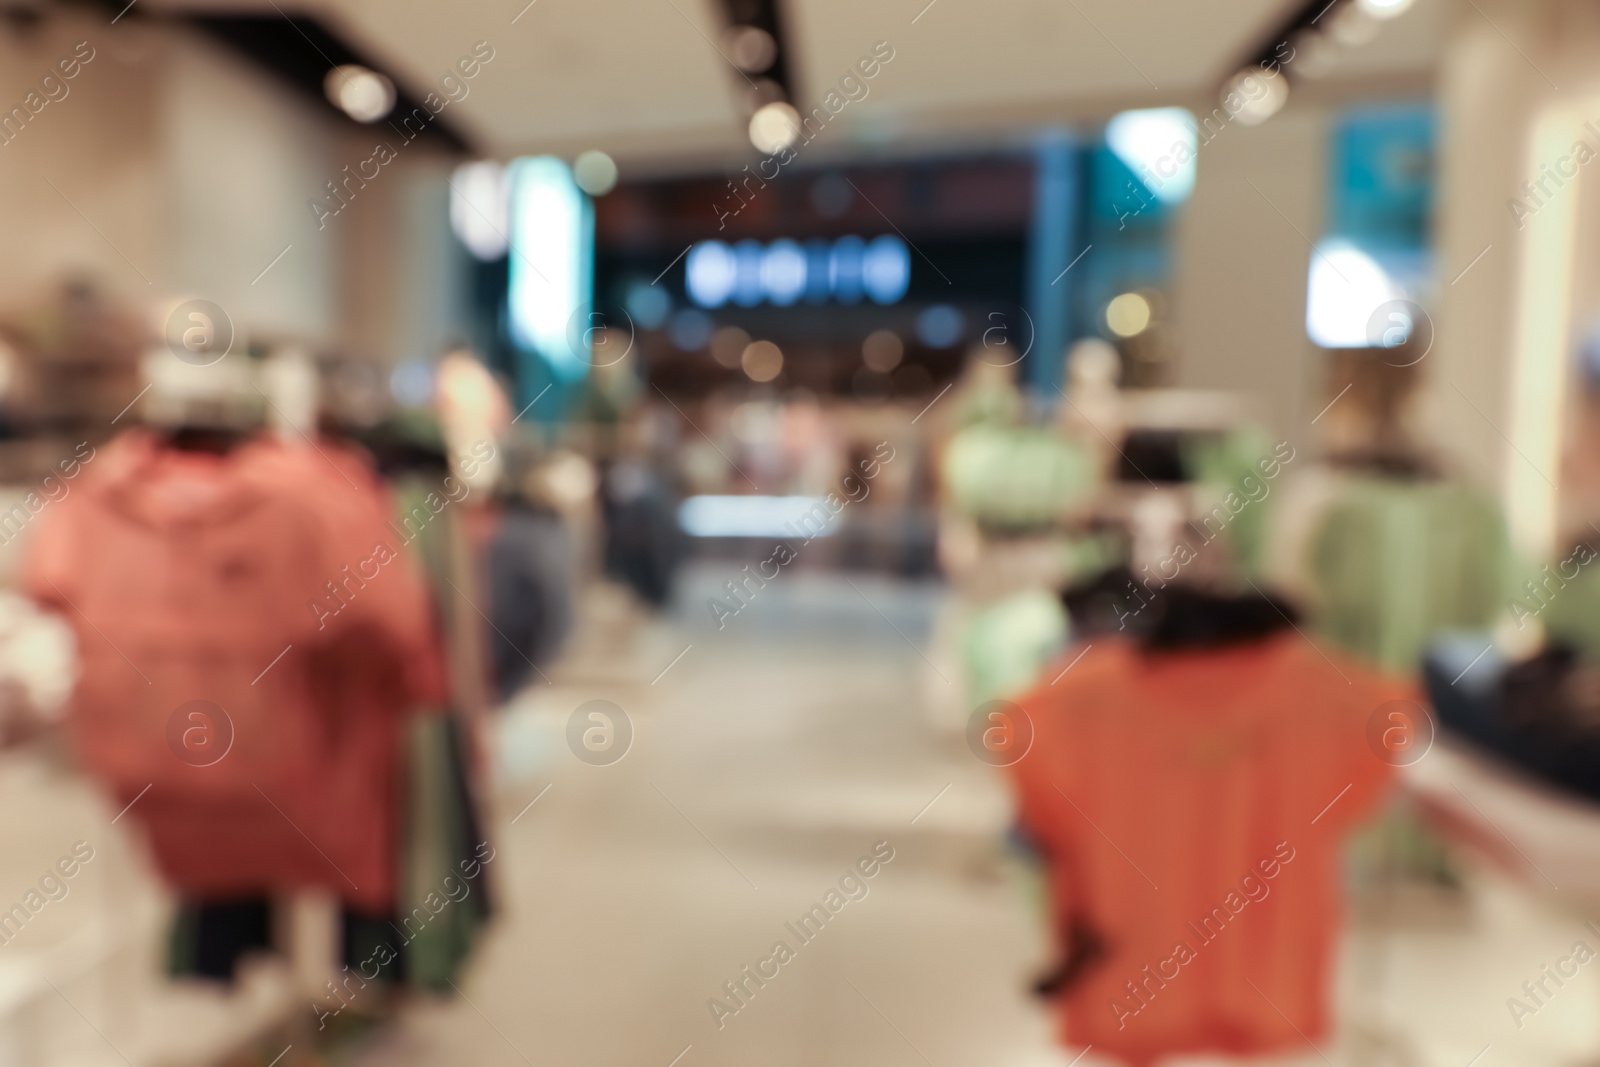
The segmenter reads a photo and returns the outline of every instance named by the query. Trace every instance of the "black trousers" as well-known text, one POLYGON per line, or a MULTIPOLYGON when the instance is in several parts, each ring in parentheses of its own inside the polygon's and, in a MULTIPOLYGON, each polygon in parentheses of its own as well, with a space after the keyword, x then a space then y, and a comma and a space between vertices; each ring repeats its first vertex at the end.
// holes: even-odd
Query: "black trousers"
MULTIPOLYGON (((276 946, 273 902, 266 897, 246 897, 222 900, 186 901, 180 904, 174 925, 171 948, 171 971, 176 975, 188 975, 230 982, 235 978, 239 961, 250 952, 272 952, 276 946)), ((396 983, 405 979, 405 954, 403 938, 394 937, 393 915, 361 912, 347 906, 341 909, 340 937, 342 961, 352 968, 371 963, 378 945, 388 943, 395 957, 380 968, 379 978, 396 983)))

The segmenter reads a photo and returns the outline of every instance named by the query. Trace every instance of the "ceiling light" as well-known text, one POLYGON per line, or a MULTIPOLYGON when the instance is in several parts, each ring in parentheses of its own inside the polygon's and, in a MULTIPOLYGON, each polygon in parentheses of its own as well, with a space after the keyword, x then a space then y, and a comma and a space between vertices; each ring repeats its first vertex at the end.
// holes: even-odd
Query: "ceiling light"
POLYGON ((376 122, 390 112, 394 106, 396 98, 394 84, 386 77, 361 65, 347 64, 332 68, 325 76, 324 89, 329 101, 356 121, 364 123, 376 122))
POLYGON ((1106 142, 1116 156, 1164 203, 1179 203, 1188 196, 1194 185, 1197 137, 1194 117, 1187 109, 1174 107, 1125 111, 1112 118, 1105 128, 1106 142))
POLYGON ((505 255, 508 249, 509 215, 509 190, 505 168, 492 160, 459 165, 450 181, 451 193, 449 215, 452 230, 477 260, 492 261, 505 255))
POLYGON ((1292 66, 1293 73, 1301 78, 1314 80, 1325 75, 1332 69, 1337 57, 1337 46, 1324 34, 1312 28, 1300 32, 1292 38, 1291 43, 1295 51, 1292 66))
POLYGON ((1120 337, 1127 338, 1133 337, 1143 332, 1150 324, 1152 313, 1148 299, 1134 291, 1117 295, 1107 306, 1105 315, 1107 324, 1111 331, 1120 337))
POLYGON ((598 150, 582 152, 574 161, 573 168, 574 179, 583 191, 593 197, 603 196, 615 187, 618 176, 617 166, 610 156, 598 150))
POLYGON ((790 104, 780 101, 766 104, 756 111, 749 123, 748 131, 751 142, 759 151, 770 154, 790 147, 797 141, 801 128, 799 114, 790 104))
POLYGON ((1374 19, 1387 20, 1397 17, 1402 14, 1412 6, 1413 0, 1359 0, 1359 6, 1374 19))
POLYGON ((739 69, 749 74, 761 73, 770 68, 776 59, 777 47, 774 38, 765 30, 751 25, 730 29, 728 36, 728 47, 732 61, 739 69))
POLYGON ((1328 17, 1328 32, 1339 43, 1348 47, 1358 47, 1370 43, 1381 32, 1378 20, 1365 4, 1360 2, 1342 5, 1328 17))
POLYGON ((1222 97, 1223 107, 1243 126, 1253 126, 1261 124, 1281 110, 1289 97, 1288 79, 1281 74, 1269 74, 1252 65, 1239 72, 1224 87, 1222 97))
POLYGON ((576 309, 589 306, 592 299, 594 231, 593 207, 574 181, 569 166, 560 158, 545 156, 520 158, 511 165, 511 245, 518 251, 509 258, 510 274, 507 301, 507 317, 511 339, 521 350, 534 352, 562 381, 573 382, 585 376, 593 365, 589 333, 571 328, 576 309))
POLYGON ((1362 348, 1370 346, 1368 324, 1375 310, 1385 303, 1403 297, 1404 291, 1372 256, 1349 242, 1337 239, 1327 239, 1315 246, 1309 269, 1306 322, 1307 335, 1314 343, 1326 348, 1362 348))

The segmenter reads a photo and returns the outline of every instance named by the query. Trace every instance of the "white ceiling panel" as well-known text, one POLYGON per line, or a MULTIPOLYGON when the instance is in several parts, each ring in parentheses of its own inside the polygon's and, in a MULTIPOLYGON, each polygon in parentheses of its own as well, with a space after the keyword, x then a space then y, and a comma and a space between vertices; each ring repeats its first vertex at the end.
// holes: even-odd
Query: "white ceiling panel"
MULTIPOLYGON (((1092 120, 1124 107, 1208 102, 1228 66, 1261 45, 1298 0, 932 0, 786 0, 780 3, 797 106, 804 112, 821 103, 880 41, 894 52, 859 100, 846 104, 811 151, 818 155, 848 154, 859 146, 1013 136, 1053 121, 1092 120)), ((603 148, 625 164, 722 163, 752 155, 743 127, 744 80, 711 42, 721 40, 721 5, 711 0, 314 0, 310 9, 359 49, 390 68, 414 94, 426 93, 480 39, 496 54, 446 115, 486 150, 498 156, 603 148)), ((1387 84, 1425 85, 1437 54, 1444 0, 1418 0, 1414 9, 1386 26, 1376 40, 1343 56, 1317 92, 1375 77, 1387 84)), ((169 10, 273 10, 273 4, 248 0, 146 0, 169 10)))

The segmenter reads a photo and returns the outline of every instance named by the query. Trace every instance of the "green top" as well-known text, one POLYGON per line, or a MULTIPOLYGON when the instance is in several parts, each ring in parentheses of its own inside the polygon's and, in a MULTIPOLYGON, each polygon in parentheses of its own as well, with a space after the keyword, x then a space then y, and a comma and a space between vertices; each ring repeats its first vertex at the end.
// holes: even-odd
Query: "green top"
POLYGON ((1314 598, 1314 626, 1325 636, 1383 668, 1398 672, 1416 671, 1428 641, 1445 630, 1490 628, 1506 604, 1510 552, 1503 518, 1494 500, 1472 488, 1445 482, 1411 482, 1361 474, 1345 481, 1312 535, 1307 562, 1314 598))
POLYGON ((951 500, 959 511, 989 528, 1020 530, 1052 525, 1072 506, 1085 500, 1096 486, 1094 456, 1071 441, 1047 429, 980 424, 968 427, 952 437, 941 462, 942 481, 951 500))
POLYGON ((1528 574, 1523 583, 1509 593, 1508 609, 1521 628, 1533 620, 1542 623, 1549 638, 1574 646, 1587 658, 1600 660, 1600 564, 1600 535, 1581 543, 1544 569, 1528 574))
POLYGON ((963 656, 969 679, 969 693, 975 706, 988 700, 1013 698, 1031 686, 1043 665, 1065 645, 1068 634, 1068 619, 1059 598, 1046 589, 1025 590, 980 609, 969 622, 964 635, 963 656))

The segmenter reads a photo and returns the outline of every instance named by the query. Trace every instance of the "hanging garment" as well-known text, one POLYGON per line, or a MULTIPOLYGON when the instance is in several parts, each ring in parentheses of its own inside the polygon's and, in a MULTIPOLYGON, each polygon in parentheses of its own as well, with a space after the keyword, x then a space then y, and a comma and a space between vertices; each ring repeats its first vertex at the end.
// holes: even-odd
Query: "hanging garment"
MULTIPOLYGON (((393 496, 362 449, 325 437, 313 451, 293 448, 279 455, 284 478, 297 479, 298 492, 317 486, 318 509, 339 536, 339 554, 349 561, 323 587, 321 599, 308 609, 318 615, 323 644, 310 652, 314 694, 332 736, 338 778, 328 783, 327 799, 333 810, 363 811, 362 838, 349 847, 361 855, 370 880, 387 885, 381 909, 366 905, 366 914, 389 915, 408 899, 404 845, 408 798, 415 791, 415 773, 409 762, 408 738, 420 718, 436 714, 448 690, 441 639, 421 561, 404 547, 406 528, 396 523, 393 496), (395 628, 388 641, 376 640, 364 619, 377 612, 395 628)), ((375 919, 346 927, 355 931, 385 929, 386 924, 375 919)), ((444 498, 436 493, 433 503, 440 506, 444 498)))
MULTIPOLYGON (((169 973, 177 977, 191 976, 231 983, 236 978, 239 965, 250 954, 276 952, 279 939, 271 900, 265 896, 179 902, 169 944, 169 973)), ((391 954, 385 953, 379 965, 373 945, 394 942, 392 916, 363 913, 346 906, 340 912, 340 961, 367 980, 380 976, 384 981, 404 981, 406 959, 403 948, 391 954)))
MULTIPOLYGON (((441 476, 415 472, 397 481, 395 493, 403 540, 422 567, 448 662, 446 690, 436 702, 418 708, 405 739, 407 778, 400 919, 395 931, 405 951, 407 981, 413 988, 442 993, 450 990, 493 912, 490 879, 486 866, 495 856, 485 831, 475 784, 484 762, 477 748, 477 720, 488 711, 489 655, 485 646, 487 601, 477 579, 476 548, 487 536, 472 537, 460 500, 432 511, 428 506, 430 492, 437 503, 441 476)), ((487 641, 505 640, 492 632, 487 641)))
POLYGON ((484 866, 495 857, 480 820, 470 778, 463 721, 452 713, 417 717, 408 738, 410 780, 406 825, 405 911, 397 918, 395 945, 405 951, 408 981, 415 988, 437 993, 449 992, 493 912, 490 881, 484 866))
POLYGON ((659 608, 669 601, 682 551, 668 484, 645 464, 629 458, 614 463, 603 473, 603 491, 600 499, 605 530, 604 563, 606 574, 628 585, 644 602, 659 608))
POLYGON ((487 551, 489 610, 495 632, 487 640, 498 699, 507 700, 529 681, 545 681, 537 676, 539 665, 547 665, 570 631, 573 613, 572 550, 566 527, 558 513, 509 502, 498 517, 487 551))
POLYGON ((1099 482, 1092 453, 1051 430, 980 423, 959 431, 947 445, 939 466, 944 491, 957 510, 986 528, 998 530, 1027 530, 1056 525, 1075 507, 1083 504, 1099 482))
POLYGON ((1534 572, 1529 567, 1520 588, 1515 590, 1506 605, 1520 631, 1535 621, 1542 626, 1549 642, 1570 645, 1584 660, 1600 661, 1600 566, 1595 565, 1600 557, 1596 550, 1600 537, 1578 542, 1562 557, 1534 572))
POLYGON ((156 435, 133 430, 107 445, 71 496, 43 512, 24 580, 30 594, 72 621, 83 663, 71 720, 71 735, 85 763, 143 825, 159 868, 180 893, 203 900, 305 888, 329 889, 354 907, 380 913, 394 906, 397 743, 391 718, 438 682, 422 585, 404 558, 384 551, 377 483, 346 456, 337 470, 327 454, 252 440, 220 455, 172 448, 156 435))
POLYGON ((1430 649, 1424 667, 1424 681, 1443 730, 1467 741, 1496 761, 1509 764, 1545 783, 1593 801, 1600 801, 1600 669, 1568 645, 1555 643, 1529 659, 1511 664, 1493 645, 1489 634, 1443 639, 1430 649))
POLYGON ((975 610, 966 627, 962 651, 972 707, 993 699, 1009 698, 1031 686, 1040 669, 1064 645, 1069 630, 1066 615, 1059 598, 1043 590, 1033 589, 1020 592, 975 610))
POLYGON ((1284 515, 1275 579, 1302 592, 1315 630, 1384 670, 1415 676, 1428 642, 1444 631, 1487 629, 1506 605, 1509 550, 1503 519, 1494 500, 1474 489, 1442 481, 1411 480, 1368 474, 1319 474, 1283 502, 1292 513, 1284 515))
MULTIPOLYGON (((1013 770, 1024 826, 1046 859, 1061 953, 1075 980, 1060 998, 1063 1038, 1144 1066, 1166 1055, 1290 1051, 1327 1031, 1331 957, 1338 927, 1340 844, 1353 823, 1372 808, 1392 770, 1368 749, 1365 729, 1375 708, 1403 694, 1345 660, 1329 662, 1300 635, 1281 628, 1263 637, 1273 607, 1257 597, 1223 622, 1235 632, 1207 641, 1194 612, 1171 604, 1142 642, 1105 636, 1062 677, 1054 665, 1019 703, 1032 721, 1034 742, 1013 770)), ((1071 647, 1058 662, 1063 668, 1081 650, 1071 647)), ((1174 588, 1166 598, 1194 596, 1174 588)))

